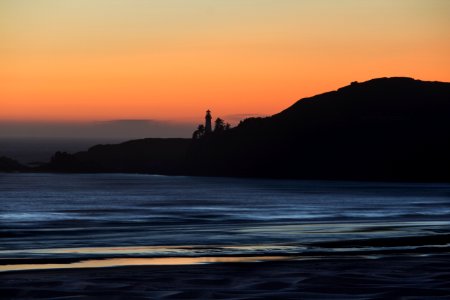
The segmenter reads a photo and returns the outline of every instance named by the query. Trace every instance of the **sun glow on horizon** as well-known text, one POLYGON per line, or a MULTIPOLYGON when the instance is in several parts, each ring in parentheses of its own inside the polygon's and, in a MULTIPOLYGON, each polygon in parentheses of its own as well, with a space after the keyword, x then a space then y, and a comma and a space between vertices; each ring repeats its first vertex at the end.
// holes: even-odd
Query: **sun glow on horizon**
POLYGON ((170 0, 147 1, 85 0, 76 1, 64 0, 5 0, 0 3, 0 120, 84 121, 118 119, 161 119, 177 121, 199 119, 208 107, 221 115, 244 114, 270 115, 279 112, 299 99, 338 88, 355 80, 362 81, 377 77, 394 76, 406 76, 424 80, 450 81, 450 41, 447 36, 450 26, 450 2, 445 0, 388 0, 372 1, 350 0, 336 1, 288 0, 276 1, 260 0, 194 1, 170 0))

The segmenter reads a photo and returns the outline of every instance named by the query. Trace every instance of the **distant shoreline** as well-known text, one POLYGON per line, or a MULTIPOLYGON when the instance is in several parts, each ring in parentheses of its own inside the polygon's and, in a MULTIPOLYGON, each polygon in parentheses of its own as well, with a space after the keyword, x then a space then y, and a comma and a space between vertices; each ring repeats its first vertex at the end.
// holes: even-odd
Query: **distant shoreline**
POLYGON ((110 174, 139 175, 162 176, 177 177, 222 178, 227 178, 263 180, 284 180, 307 181, 347 183, 351 182, 366 183, 385 183, 392 184, 390 183, 421 184, 449 184, 450 181, 438 181, 428 180, 430 181, 423 180, 419 181, 405 180, 398 180, 380 179, 376 180, 356 178, 352 179, 341 178, 337 179, 329 178, 312 178, 282 177, 268 177, 246 176, 232 176, 210 175, 182 174, 164 174, 140 172, 68 172, 70 171, 65 172, 45 171, 47 170, 39 171, 35 170, 15 171, 0 171, 0 174, 44 174, 65 175, 78 174, 82 175, 97 174, 110 174))

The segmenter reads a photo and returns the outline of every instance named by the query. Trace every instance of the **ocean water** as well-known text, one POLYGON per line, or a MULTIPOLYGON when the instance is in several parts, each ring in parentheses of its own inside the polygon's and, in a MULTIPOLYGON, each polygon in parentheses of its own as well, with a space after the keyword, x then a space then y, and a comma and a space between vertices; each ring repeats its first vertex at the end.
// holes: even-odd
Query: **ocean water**
POLYGON ((249 257, 272 258, 287 257, 299 259, 358 255, 375 258, 380 256, 397 254, 412 255, 431 255, 449 251, 450 221, 450 185, 437 183, 374 183, 190 177, 130 174, 0 174, 0 270, 7 270, 6 266, 19 260, 36 264, 62 261, 70 263, 87 260, 135 258, 158 259, 166 258, 193 259, 205 263, 205 257, 249 257))

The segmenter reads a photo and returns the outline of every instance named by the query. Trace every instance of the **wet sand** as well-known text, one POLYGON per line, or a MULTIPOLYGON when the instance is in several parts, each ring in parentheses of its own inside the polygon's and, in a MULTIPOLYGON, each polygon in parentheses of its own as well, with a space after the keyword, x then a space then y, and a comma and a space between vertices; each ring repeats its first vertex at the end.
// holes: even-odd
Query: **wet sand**
POLYGON ((0 274, 0 294, 3 299, 396 299, 400 298, 415 299, 448 299, 450 295, 450 254, 442 254, 430 256, 412 256, 400 255, 377 259, 365 258, 343 258, 245 263, 221 263, 194 265, 134 266, 82 269, 66 269, 4 272, 0 274))

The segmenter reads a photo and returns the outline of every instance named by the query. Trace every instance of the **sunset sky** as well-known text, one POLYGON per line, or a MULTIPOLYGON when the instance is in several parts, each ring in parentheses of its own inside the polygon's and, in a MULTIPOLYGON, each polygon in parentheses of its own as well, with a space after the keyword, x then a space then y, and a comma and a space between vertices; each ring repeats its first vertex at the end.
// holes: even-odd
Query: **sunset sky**
POLYGON ((210 108, 215 115, 232 118, 236 115, 254 114, 269 115, 284 109, 300 98, 335 89, 356 80, 361 81, 383 76, 407 76, 425 80, 450 81, 450 1, 444 0, 156 0, 0 0, 0 121, 98 121, 122 119, 148 119, 184 122, 202 118, 206 109, 210 108))

